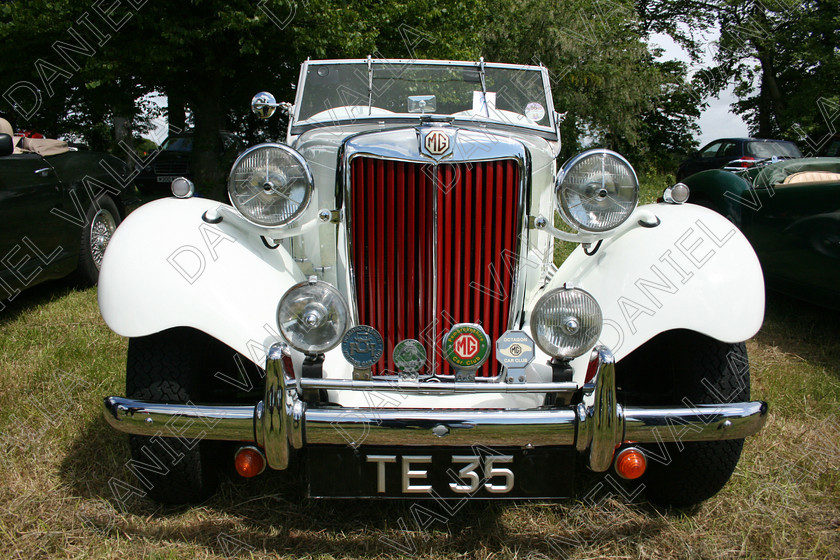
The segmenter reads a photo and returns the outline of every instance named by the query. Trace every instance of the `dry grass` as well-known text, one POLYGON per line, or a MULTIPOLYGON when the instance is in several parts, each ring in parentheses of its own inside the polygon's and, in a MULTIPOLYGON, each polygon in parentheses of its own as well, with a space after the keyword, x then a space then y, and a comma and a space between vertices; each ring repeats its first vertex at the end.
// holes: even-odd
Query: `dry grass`
MULTIPOLYGON (((840 408, 840 320, 836 314, 773 297, 763 331, 747 345, 752 356, 754 396, 770 401, 772 413, 766 429, 748 441, 738 469, 725 490, 693 511, 665 511, 644 503, 629 505, 620 500, 607 500, 596 506, 582 504, 582 497, 557 503, 471 502, 444 521, 437 519, 422 530, 411 513, 427 520, 412 504, 365 501, 316 501, 299 498, 302 490, 294 475, 274 474, 249 482, 229 478, 215 497, 198 507, 166 510, 137 495, 118 501, 108 483, 136 484, 124 466, 129 456, 125 437, 108 428, 100 416, 100 396, 122 393, 125 340, 110 332, 99 317, 94 290, 79 291, 52 283, 22 295, 0 315, 0 444, 3 460, 0 464, 0 557, 5 558, 331 558, 544 558, 836 558, 840 553, 840 408)), ((426 504, 438 516, 441 508, 426 504)))

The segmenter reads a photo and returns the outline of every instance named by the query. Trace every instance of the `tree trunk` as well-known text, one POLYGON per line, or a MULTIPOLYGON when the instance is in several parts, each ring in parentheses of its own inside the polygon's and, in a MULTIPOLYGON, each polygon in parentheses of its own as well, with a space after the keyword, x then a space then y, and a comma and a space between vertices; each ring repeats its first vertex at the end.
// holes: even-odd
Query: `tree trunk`
POLYGON ((190 104, 193 109, 195 122, 193 150, 192 154, 195 173, 195 182, 197 190, 205 196, 214 200, 223 201, 226 188, 224 177, 224 173, 219 164, 219 155, 221 151, 221 144, 219 132, 224 126, 224 116, 221 103, 222 85, 221 77, 211 75, 190 104))
POLYGON ((757 53, 761 66, 761 79, 759 107, 759 137, 770 138, 777 135, 780 131, 782 114, 784 105, 775 74, 772 53, 766 51, 757 53))
POLYGON ((184 131, 186 127, 185 112, 185 97, 183 91, 175 87, 167 91, 168 103, 167 115, 168 119, 169 135, 173 135, 178 134, 184 131))
MULTIPOLYGON (((759 137, 770 138, 779 134, 781 127, 781 119, 784 108, 784 103, 777 81, 774 60, 774 50, 776 46, 775 42, 767 38, 762 37, 754 42, 756 54, 761 66, 761 78, 758 107, 759 137)), ((767 17, 766 8, 757 2, 752 13, 754 20, 764 29, 770 29, 771 27, 767 17)))

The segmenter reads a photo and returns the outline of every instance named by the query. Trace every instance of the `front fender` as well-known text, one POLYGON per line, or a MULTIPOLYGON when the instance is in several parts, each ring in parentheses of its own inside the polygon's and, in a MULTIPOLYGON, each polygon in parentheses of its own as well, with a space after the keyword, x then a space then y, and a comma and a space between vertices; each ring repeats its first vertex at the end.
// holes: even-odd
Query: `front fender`
POLYGON ((135 338, 178 326, 192 327, 208 334, 248 357, 260 367, 264 365, 264 348, 277 340, 276 311, 279 300, 289 287, 305 278, 284 247, 268 248, 258 234, 235 227, 228 218, 214 225, 201 219, 205 212, 219 207, 220 203, 196 198, 182 200, 167 198, 144 205, 130 215, 116 230, 107 248, 100 271, 98 296, 101 313, 109 327, 122 336, 135 338))
POLYGON ((560 267, 547 289, 559 287, 568 282, 587 291, 595 297, 602 309, 604 320, 601 342, 612 350, 619 360, 659 333, 676 329, 689 329, 728 343, 740 342, 752 337, 762 325, 764 310, 764 284, 759 262, 749 242, 733 224, 715 212, 695 205, 656 204, 640 208, 637 212, 650 211, 659 218, 660 224, 652 228, 637 226, 605 241, 593 256, 587 256, 579 246, 560 267))
POLYGON ((684 179, 683 183, 689 187, 690 193, 689 201, 696 204, 709 205, 737 225, 741 225, 742 211, 744 207, 755 208, 756 198, 752 185, 743 175, 719 169, 712 169, 699 172, 684 179))

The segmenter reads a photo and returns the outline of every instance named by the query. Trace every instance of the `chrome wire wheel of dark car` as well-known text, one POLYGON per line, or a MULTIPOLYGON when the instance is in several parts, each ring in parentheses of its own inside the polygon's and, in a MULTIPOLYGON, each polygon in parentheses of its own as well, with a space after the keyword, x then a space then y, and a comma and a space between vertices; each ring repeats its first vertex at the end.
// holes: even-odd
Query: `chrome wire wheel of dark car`
POLYGON ((98 208, 92 204, 87 213, 87 225, 83 228, 80 251, 79 271, 83 280, 94 285, 97 281, 105 251, 120 221, 120 214, 113 200, 104 195, 98 202, 98 208))
POLYGON ((96 213, 90 227, 90 249, 92 258, 97 268, 101 268, 101 264, 105 249, 112 235, 116 228, 116 223, 113 215, 107 210, 101 209, 96 213))

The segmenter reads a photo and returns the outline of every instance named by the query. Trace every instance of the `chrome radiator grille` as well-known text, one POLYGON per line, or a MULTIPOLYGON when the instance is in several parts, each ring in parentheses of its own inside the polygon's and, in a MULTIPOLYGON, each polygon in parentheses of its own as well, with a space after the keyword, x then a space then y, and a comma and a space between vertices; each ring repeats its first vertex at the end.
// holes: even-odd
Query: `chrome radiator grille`
MULTIPOLYGON (((480 323, 493 342, 508 328, 518 233, 518 214, 520 191, 519 167, 516 160, 439 164, 393 161, 360 156, 351 160, 350 243, 359 323, 373 326, 385 339, 385 356, 373 368, 374 375, 397 373, 392 358, 394 344, 409 337, 420 340, 427 350, 427 365, 419 374, 453 375, 452 369, 442 356, 439 343, 452 324, 464 322, 480 323)), ((492 352, 491 357, 478 372, 478 376, 490 377, 498 374, 499 367, 492 352)))

